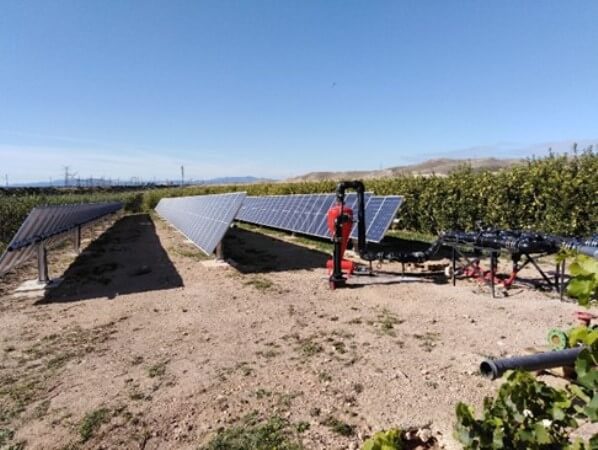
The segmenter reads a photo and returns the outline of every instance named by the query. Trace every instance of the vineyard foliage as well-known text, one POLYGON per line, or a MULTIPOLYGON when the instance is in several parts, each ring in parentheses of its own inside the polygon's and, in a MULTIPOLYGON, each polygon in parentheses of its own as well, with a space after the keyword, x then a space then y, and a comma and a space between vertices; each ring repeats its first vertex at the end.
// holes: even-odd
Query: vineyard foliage
MULTIPOLYGON (((497 172, 475 171, 466 166, 447 176, 404 176, 366 181, 366 189, 380 195, 402 194, 406 201, 399 214, 399 227, 405 230, 434 234, 447 229, 473 229, 478 222, 502 228, 529 229, 564 235, 588 235, 598 230, 598 154, 591 149, 574 155, 551 155, 542 159, 532 159, 521 165, 497 172)), ((199 195, 246 190, 249 195, 298 194, 333 192, 336 184, 333 180, 317 182, 285 183, 280 182, 246 185, 198 186, 156 189, 139 192, 123 191, 81 192, 50 194, 0 192, 0 250, 10 239, 31 208, 37 205, 96 201, 123 200, 130 211, 150 211, 164 197, 199 195)))
POLYGON ((567 287, 567 292, 569 296, 577 299, 581 306, 585 306, 592 302, 598 301, 598 260, 580 253, 574 260, 569 269, 572 277, 567 287))
MULTIPOLYGON (((539 380, 532 374, 516 371, 509 374, 505 383, 500 387, 496 398, 487 397, 484 401, 484 409, 481 418, 477 419, 472 408, 461 402, 456 407, 457 421, 454 428, 454 435, 464 446, 465 450, 487 450, 514 448, 537 449, 592 450, 598 448, 598 432, 594 434, 587 443, 570 438, 571 431, 584 424, 598 422, 598 331, 588 326, 579 326, 567 331, 568 347, 574 347, 581 344, 585 347, 575 361, 576 378, 563 389, 554 388, 539 380)), ((572 265, 581 266, 572 272, 580 272, 582 265, 579 261, 579 257, 593 261, 584 270, 582 279, 578 273, 571 282, 579 281, 579 285, 574 289, 580 304, 588 304, 582 302, 582 295, 587 301, 588 287, 581 287, 588 276, 598 274, 598 267, 593 259, 580 255, 572 265)))
POLYGON ((454 428, 454 436, 467 450, 522 449, 541 449, 588 450, 598 448, 598 434, 593 435, 587 443, 571 438, 571 431, 583 424, 598 422, 598 371, 595 367, 598 363, 598 342, 594 342, 581 352, 575 363, 576 379, 563 389, 554 388, 526 372, 511 372, 506 381, 501 386, 495 398, 489 397, 485 398, 481 417, 476 419, 473 408, 463 403, 459 403, 456 408, 457 421, 454 428))

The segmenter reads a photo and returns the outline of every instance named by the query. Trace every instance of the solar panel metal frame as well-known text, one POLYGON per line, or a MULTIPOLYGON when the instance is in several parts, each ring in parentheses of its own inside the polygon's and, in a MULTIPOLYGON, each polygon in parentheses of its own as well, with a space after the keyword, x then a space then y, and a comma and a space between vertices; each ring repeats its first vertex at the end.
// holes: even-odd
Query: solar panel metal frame
MULTIPOLYGON (((264 226, 321 238, 331 238, 327 225, 327 212, 336 201, 336 194, 292 194, 289 195, 248 196, 236 217, 238 221, 264 226), (309 215, 314 215, 314 220, 308 221, 309 215), (298 221, 301 225, 297 225, 298 221)), ((366 225, 366 239, 371 242, 380 242, 394 219, 403 201, 403 196, 375 196, 370 193, 365 193, 366 225), (386 214, 382 224, 378 223, 376 218, 389 199, 392 203, 390 214, 386 214), (372 219, 368 218, 367 210, 372 200, 381 200, 380 207, 376 209, 372 219), (375 227, 383 232, 379 232, 374 236, 368 234, 369 230, 375 227)), ((344 204, 354 210, 356 220, 357 195, 352 192, 346 195, 344 204)), ((357 224, 355 224, 351 234, 351 238, 357 238, 357 224)))
POLYGON ((106 202, 102 203, 91 203, 37 206, 32 209, 15 234, 4 252, 0 257, 0 278, 37 255, 39 245, 49 248, 62 241, 76 229, 87 227, 111 214, 117 213, 123 206, 121 202, 106 202))
POLYGON ((209 256, 214 252, 238 213, 246 196, 246 192, 233 192, 233 193, 165 198, 161 199, 155 210, 161 217, 175 228, 203 252, 209 256), (218 208, 218 200, 223 199, 229 200, 226 207, 218 208), (201 240, 203 234, 212 232, 207 241, 201 240), (213 212, 213 214, 205 215, 205 208, 213 212), (221 228, 213 227, 214 223, 220 224, 221 228))

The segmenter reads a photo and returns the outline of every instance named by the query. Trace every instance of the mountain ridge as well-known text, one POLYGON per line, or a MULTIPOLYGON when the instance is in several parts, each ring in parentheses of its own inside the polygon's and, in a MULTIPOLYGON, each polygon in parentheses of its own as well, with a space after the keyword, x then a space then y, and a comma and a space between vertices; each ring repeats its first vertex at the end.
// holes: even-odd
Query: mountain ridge
POLYGON ((394 177, 404 175, 429 176, 434 175, 445 176, 462 166, 468 166, 477 171, 483 170, 496 171, 523 163, 525 159, 499 158, 489 157, 491 158, 471 158, 467 159, 437 158, 424 161, 420 163, 409 165, 391 167, 383 169, 374 170, 330 171, 320 171, 310 172, 303 175, 292 177, 283 181, 288 182, 319 181, 328 180, 351 179, 355 178, 365 179, 394 177))

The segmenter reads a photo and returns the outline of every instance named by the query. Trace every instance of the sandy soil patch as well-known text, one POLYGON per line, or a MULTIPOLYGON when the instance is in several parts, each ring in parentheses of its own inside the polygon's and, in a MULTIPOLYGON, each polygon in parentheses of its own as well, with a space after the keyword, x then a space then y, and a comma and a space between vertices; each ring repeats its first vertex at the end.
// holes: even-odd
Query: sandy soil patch
MULTIPOLYGON (((478 407, 499 386, 476 375, 480 359, 545 349, 545 334, 550 327, 569 325, 576 306, 535 290, 516 289, 510 297, 493 299, 474 282, 460 281, 455 288, 441 280, 425 278, 409 283, 372 284, 358 288, 330 291, 326 282, 325 253, 246 230, 231 230, 224 249, 236 262, 236 268, 203 265, 204 257, 175 230, 145 214, 123 217, 76 258, 63 251, 53 252, 51 267, 55 276, 63 274, 65 282, 45 299, 17 298, 10 294, 17 282, 35 273, 30 267, 0 284, 0 425, 7 440, 34 449, 89 448, 197 448, 209 442, 218 432, 240 424, 259 423, 271 420, 307 449, 357 448, 366 436, 384 427, 429 427, 443 446, 458 448, 450 437, 455 405, 460 399, 478 407)), ((391 264, 385 270, 400 270, 391 264)))

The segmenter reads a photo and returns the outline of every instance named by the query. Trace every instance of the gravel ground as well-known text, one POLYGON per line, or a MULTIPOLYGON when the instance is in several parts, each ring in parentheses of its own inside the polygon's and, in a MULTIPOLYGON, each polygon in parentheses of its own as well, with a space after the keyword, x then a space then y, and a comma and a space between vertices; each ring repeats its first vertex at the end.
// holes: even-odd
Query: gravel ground
MULTIPOLYGON (((53 252, 52 275, 63 275, 64 283, 44 299, 11 295, 14 285, 35 273, 31 266, 0 284, 0 426, 5 436, 32 449, 87 448, 197 448, 211 439, 218 430, 227 429, 255 410, 261 418, 278 417, 299 426, 295 436, 309 449, 358 448, 365 437, 385 427, 428 427, 444 448, 459 448, 451 438, 455 404, 461 400, 480 408, 483 398, 495 392, 501 382, 485 380, 476 374, 480 359, 544 350, 547 329, 570 324, 576 306, 531 289, 515 289, 510 297, 493 299, 473 281, 461 281, 454 287, 436 278, 397 283, 395 278, 367 279, 369 284, 358 286, 360 279, 352 279, 353 288, 329 291, 324 266, 327 256, 317 251, 245 230, 231 230, 224 249, 236 262, 235 267, 207 261, 173 229, 145 214, 121 218, 76 259, 65 249, 53 252)), ((399 266, 387 265, 384 271, 397 271, 399 266)))

